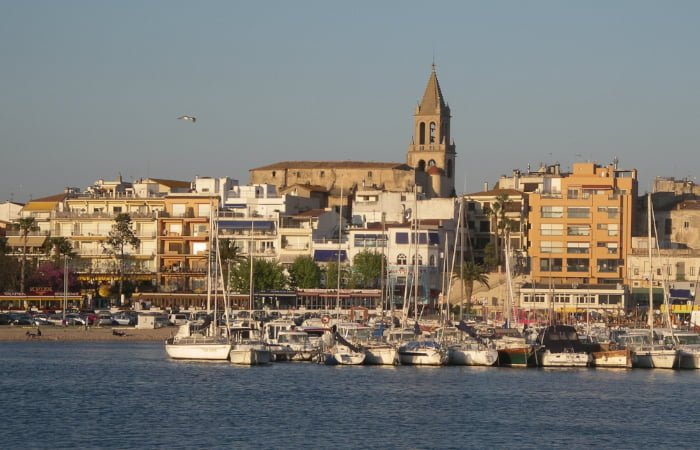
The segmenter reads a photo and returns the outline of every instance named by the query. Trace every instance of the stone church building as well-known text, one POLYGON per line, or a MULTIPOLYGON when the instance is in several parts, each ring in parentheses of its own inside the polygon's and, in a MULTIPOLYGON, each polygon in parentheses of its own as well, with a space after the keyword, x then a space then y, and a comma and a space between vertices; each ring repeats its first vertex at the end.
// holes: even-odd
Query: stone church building
POLYGON ((455 145, 450 134, 450 109, 443 97, 435 70, 434 64, 423 97, 414 114, 414 135, 407 152, 405 163, 392 162, 338 161, 289 161, 279 162, 250 170, 250 184, 271 184, 277 187, 278 192, 288 192, 293 186, 310 186, 317 190, 325 191, 332 197, 338 197, 342 187, 345 195, 349 195, 360 189, 376 189, 397 192, 408 192, 413 190, 414 186, 428 198, 434 198, 455 196, 455 145))

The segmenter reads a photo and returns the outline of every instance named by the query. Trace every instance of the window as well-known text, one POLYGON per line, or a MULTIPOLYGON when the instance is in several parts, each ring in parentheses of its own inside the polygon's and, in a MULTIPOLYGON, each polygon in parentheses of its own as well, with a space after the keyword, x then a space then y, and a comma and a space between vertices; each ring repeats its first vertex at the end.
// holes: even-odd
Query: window
POLYGON ((570 218, 589 218, 590 216, 590 208, 586 207, 569 207, 567 210, 567 217, 570 218))
POLYGON ((372 176, 372 171, 368 171, 367 176, 368 178, 372 178, 373 174, 372 176))
POLYGON ((207 250, 207 243, 205 242, 194 242, 193 245, 192 250, 192 254, 195 255, 204 254, 207 250))
POLYGON ((490 222, 488 221, 480 221, 479 224, 479 231, 482 232, 489 232, 490 230, 490 222))
POLYGON ((435 266, 436 264, 435 257, 434 255, 430 255, 429 258, 429 265, 431 266, 435 266))
POLYGON ((567 197, 567 198, 572 199, 577 199, 579 196, 579 192, 578 188, 568 188, 567 197))
MULTIPOLYGON (((418 260, 417 264, 418 266, 422 266, 423 264, 422 255, 418 255, 418 260)), ((415 259, 415 255, 414 254, 411 261, 412 265, 415 265, 416 263, 415 259)))
POLYGON ((436 163, 434 159, 430 159, 428 162, 428 167, 433 167, 437 164, 436 163))
POLYGON ((184 216, 186 209, 185 204, 173 204, 172 208, 173 214, 173 216, 184 216))
POLYGON ((683 227, 684 229, 688 229, 690 226, 690 222, 688 221, 684 221, 683 223, 683 227))
POLYGON ((211 213, 211 205, 209 204, 201 204, 199 205, 198 206, 198 217, 208 217, 211 213))
POLYGON ((406 232, 397 232, 395 238, 395 243, 400 244, 408 244, 409 242, 408 237, 408 233, 406 232))
POLYGON ((543 236, 559 236, 563 235, 563 224, 540 224, 540 234, 543 236))
POLYGON ((567 253, 574 254, 588 254, 590 245, 588 242, 567 242, 567 253))
POLYGON ((558 241, 540 241, 540 253, 563 253, 563 243, 558 241))
POLYGON ((325 174, 325 171, 320 171, 320 178, 324 178, 325 174))
POLYGON ((561 206, 541 206, 541 216, 544 218, 562 218, 563 216, 564 208, 561 206))
POLYGON ((432 122, 430 124, 430 135, 429 133, 430 144, 434 144, 435 142, 436 123, 432 122))
POLYGON ((695 276, 695 266, 690 266, 689 269, 689 275, 691 276, 695 276))
POLYGON ((619 209, 616 207, 609 207, 607 210, 609 219, 617 219, 619 214, 619 209))
POLYGON ((545 295, 543 294, 524 294, 523 297, 523 302, 526 303, 544 303, 545 301, 545 295))
POLYGON ((120 206, 116 206, 114 207, 113 208, 113 213, 118 214, 122 212, 122 207, 120 206))
POLYGON ((553 303, 564 304, 568 304, 570 301, 570 296, 567 294, 556 293, 553 297, 553 303))
POLYGON ((590 226, 588 225, 571 225, 567 226, 567 235, 570 236, 589 236, 590 234, 590 226))
POLYGON ((617 272, 618 268, 620 265, 620 260, 616 259, 597 259, 597 271, 603 273, 613 273, 617 272))
POLYGON ((419 145, 424 145, 425 143, 425 124, 426 123, 422 122, 419 125, 419 145))
POLYGON ((397 265, 406 265, 407 261, 407 258, 405 254, 400 254, 398 255, 397 256, 397 265))
POLYGON ((540 270, 543 272, 562 272, 562 258, 542 258, 540 261, 540 270))
POLYGON ((567 272, 589 272, 589 259, 585 258, 567 258, 567 272))

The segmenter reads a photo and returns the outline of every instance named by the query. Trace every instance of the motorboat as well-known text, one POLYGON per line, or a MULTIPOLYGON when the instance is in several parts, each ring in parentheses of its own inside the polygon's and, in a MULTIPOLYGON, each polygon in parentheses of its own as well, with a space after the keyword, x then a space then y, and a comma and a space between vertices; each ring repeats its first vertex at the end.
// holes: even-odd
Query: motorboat
POLYGON ((244 341, 233 343, 229 355, 230 362, 233 364, 246 365, 258 365, 267 364, 272 361, 272 353, 266 345, 261 341, 253 341, 248 340, 244 341))
POLYGON ((439 366, 444 364, 447 360, 447 355, 440 344, 433 340, 414 340, 403 345, 398 348, 398 352, 399 360, 402 365, 416 365, 439 366))
POLYGON ((495 364, 498 359, 498 352, 493 346, 489 346, 473 339, 469 339, 462 342, 450 345, 448 348, 448 364, 453 365, 484 366, 491 366, 495 364))
POLYGON ((678 351, 678 359, 679 357, 678 367, 682 369, 700 369, 700 334, 688 331, 675 331, 674 335, 677 342, 676 347, 678 351))
POLYGON ((541 347, 536 350, 535 355, 538 367, 586 367, 590 361, 590 355, 584 351, 583 346, 574 327, 566 325, 552 325, 543 329, 538 337, 538 341, 541 347))

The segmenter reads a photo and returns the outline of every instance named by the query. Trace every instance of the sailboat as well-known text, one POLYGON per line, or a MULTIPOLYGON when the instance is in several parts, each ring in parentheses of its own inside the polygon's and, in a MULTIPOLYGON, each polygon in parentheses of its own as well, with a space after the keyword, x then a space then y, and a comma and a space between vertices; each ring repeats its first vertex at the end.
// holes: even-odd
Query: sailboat
MULTIPOLYGON (((459 336, 459 341, 449 346, 447 351, 448 355, 448 364, 453 365, 484 366, 491 366, 495 364, 498 358, 498 353, 494 346, 487 342, 481 339, 473 328, 468 326, 464 321, 461 321, 457 328, 462 332, 459 336), (465 332, 467 336, 465 339, 465 332)), ((462 198, 458 211, 457 234, 460 238, 460 245, 462 245, 462 229, 463 207, 464 202, 462 198)), ((455 238, 452 261, 449 273, 454 273, 454 266, 456 258, 457 242, 455 238)), ((447 297, 449 303, 452 283, 449 283, 447 289, 447 297)), ((463 264, 463 255, 462 260, 459 264, 463 264)))
POLYGON ((181 359, 223 361, 228 360, 231 347, 231 343, 228 336, 217 333, 216 316, 212 320, 211 297, 213 288, 212 277, 212 261, 211 252, 218 252, 218 248, 213 249, 214 237, 217 233, 212 214, 212 209, 210 206, 209 227, 209 244, 210 254, 207 259, 207 318, 204 323, 195 330, 189 321, 180 326, 176 334, 165 341, 165 351, 170 358, 181 359))
POLYGON ((340 298, 341 276, 341 269, 340 265, 341 259, 341 251, 343 220, 342 214, 343 194, 343 189, 341 185, 340 196, 338 230, 337 271, 336 308, 336 322, 332 327, 332 345, 325 354, 323 361, 329 365, 359 365, 363 363, 366 355, 362 349, 345 339, 340 332, 340 298))
POLYGON ((648 195, 647 219, 648 231, 648 250, 649 272, 649 308, 648 312, 649 326, 649 344, 637 347, 633 351, 632 358, 634 367, 647 368, 659 368, 672 369, 676 363, 678 352, 675 348, 668 348, 663 345, 654 344, 654 329, 653 286, 654 276, 652 250, 652 223, 653 207, 652 205, 651 192, 648 195))
POLYGON ((413 286, 414 318, 414 325, 415 339, 408 342, 398 348, 398 354, 399 360, 402 365, 422 365, 439 366, 444 364, 447 360, 447 355, 440 342, 435 340, 422 338, 422 333, 418 319, 418 290, 419 286, 418 253, 418 241, 419 243, 418 227, 417 190, 414 186, 415 205, 414 228, 413 286))

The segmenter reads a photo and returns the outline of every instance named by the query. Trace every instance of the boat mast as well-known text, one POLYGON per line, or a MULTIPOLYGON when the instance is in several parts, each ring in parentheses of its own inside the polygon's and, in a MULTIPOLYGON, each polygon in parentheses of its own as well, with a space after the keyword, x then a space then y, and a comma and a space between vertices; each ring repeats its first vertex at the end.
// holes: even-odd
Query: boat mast
POLYGON ((336 307, 336 320, 340 319, 339 318, 340 312, 340 297, 341 275, 341 270, 340 266, 341 258, 341 248, 342 230, 343 192, 343 188, 341 184, 339 210, 338 233, 337 262, 337 284, 336 307))
POLYGON ((251 223, 250 235, 249 252, 250 252, 249 257, 249 308, 252 313, 253 308, 254 298, 254 282, 253 278, 254 264, 254 260, 253 255, 255 243, 254 242, 254 224, 252 211, 253 210, 249 209, 249 216, 251 223))
POLYGON ((418 254, 419 249, 418 242, 419 235, 418 232, 419 225, 418 210, 417 189, 417 185, 414 185, 414 201, 415 209, 414 222, 415 226, 414 231, 414 241, 415 239, 414 248, 414 318, 417 324, 418 320, 418 306, 419 284, 418 254))
POLYGON ((650 328, 652 342, 653 344, 653 338, 654 320, 653 316, 654 312, 653 307, 653 287, 654 273, 653 268, 652 245, 652 206, 651 191, 648 194, 647 217, 648 237, 648 251, 649 273, 649 289, 648 293, 649 297, 649 302, 648 323, 650 328))

